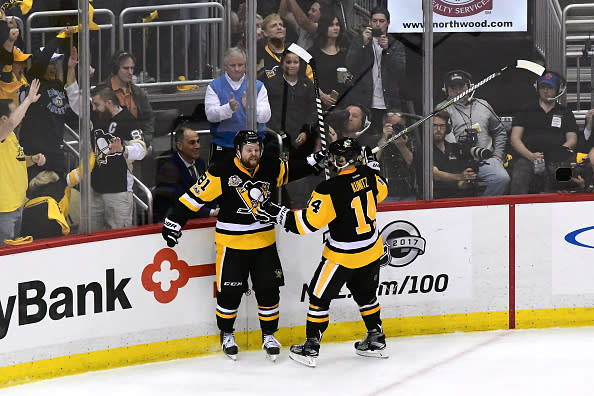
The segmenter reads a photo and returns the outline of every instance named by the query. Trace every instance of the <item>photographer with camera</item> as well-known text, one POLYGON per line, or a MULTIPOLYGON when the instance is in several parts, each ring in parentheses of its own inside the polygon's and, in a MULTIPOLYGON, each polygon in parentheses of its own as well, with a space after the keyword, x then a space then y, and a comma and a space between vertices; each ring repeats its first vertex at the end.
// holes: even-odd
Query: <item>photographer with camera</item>
MULTIPOLYGON (((413 132, 405 134, 396 139, 387 146, 377 152, 376 156, 380 164, 380 169, 381 176, 388 182, 388 195, 385 202, 406 201, 411 201, 416 200, 417 192, 417 184, 415 163, 417 163, 414 159, 418 145, 418 140, 416 132, 413 132)), ((396 133, 402 130, 406 127, 406 121, 403 115, 396 109, 388 109, 383 121, 383 134, 381 138, 375 145, 369 147, 380 146, 393 136, 396 133)))
MULTIPOLYGON (((465 148, 464 153, 468 152, 473 147, 486 149, 488 152, 475 152, 473 156, 479 163, 476 171, 478 182, 485 186, 482 196, 491 196, 502 195, 506 193, 510 178, 503 164, 507 135, 506 128, 487 101, 473 97, 473 95, 468 95, 444 110, 450 114, 450 125, 452 134, 446 135, 446 141, 459 143, 465 148), (493 155, 486 155, 489 151, 493 155)), ((446 74, 442 90, 446 93, 449 99, 453 98, 467 89, 472 85, 471 76, 468 72, 461 70, 453 70, 446 74)), ((444 101, 437 106, 438 108, 443 105, 444 101)))
POLYGON ((557 170, 561 167, 567 168, 570 163, 575 161, 575 154, 572 149, 577 145, 577 126, 575 118, 572 112, 555 100, 563 94, 565 84, 561 76, 554 72, 546 71, 544 75, 538 78, 535 83, 539 100, 528 105, 514 117, 511 134, 511 144, 516 152, 512 169, 511 194, 522 194, 544 192, 550 192, 567 188, 560 187, 557 178, 557 170), (535 176, 542 181, 542 186, 534 186, 535 176))
POLYGON ((387 31, 390 21, 390 14, 386 8, 376 7, 371 12, 370 23, 362 31, 360 35, 356 35, 352 41, 346 56, 347 69, 353 74, 354 85, 347 95, 347 103, 360 103, 370 110, 370 120, 377 141, 381 136, 383 124, 383 118, 387 108, 401 108, 400 87, 400 79, 404 76, 406 60, 405 49, 404 45, 393 37, 388 35, 387 31))
POLYGON ((449 198, 471 196, 475 195, 477 175, 473 168, 467 166, 468 162, 464 159, 463 148, 457 143, 451 143, 444 140, 448 130, 448 124, 450 117, 448 111, 442 111, 433 116, 433 124, 434 148, 433 153, 434 165, 433 169, 434 187, 434 198, 449 198))

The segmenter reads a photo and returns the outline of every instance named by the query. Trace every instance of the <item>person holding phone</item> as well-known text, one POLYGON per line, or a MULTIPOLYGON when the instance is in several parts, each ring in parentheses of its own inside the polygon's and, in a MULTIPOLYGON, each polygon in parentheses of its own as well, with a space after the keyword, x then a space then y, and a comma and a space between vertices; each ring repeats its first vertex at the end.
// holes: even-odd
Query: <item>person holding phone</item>
POLYGON ((403 44, 387 33, 390 20, 390 14, 388 10, 382 7, 377 7, 372 10, 369 25, 363 28, 360 35, 354 37, 347 53, 346 60, 347 68, 353 75, 354 86, 347 95, 347 102, 360 104, 370 109, 371 128, 370 132, 379 139, 382 134, 384 116, 387 108, 401 108, 400 90, 401 80, 404 75, 406 61, 405 48, 403 44))

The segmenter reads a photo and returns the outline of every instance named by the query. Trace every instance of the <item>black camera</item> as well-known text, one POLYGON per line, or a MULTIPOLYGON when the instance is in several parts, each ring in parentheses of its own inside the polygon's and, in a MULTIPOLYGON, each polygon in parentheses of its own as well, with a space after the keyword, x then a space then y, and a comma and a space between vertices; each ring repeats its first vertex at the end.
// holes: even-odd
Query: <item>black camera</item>
POLYGON ((346 123, 350 117, 350 112, 344 108, 340 110, 334 110, 328 113, 324 121, 329 124, 334 130, 339 131, 343 129, 346 123))
POLYGON ((383 35, 382 29, 378 28, 372 28, 372 30, 371 32, 373 37, 379 37, 383 35))

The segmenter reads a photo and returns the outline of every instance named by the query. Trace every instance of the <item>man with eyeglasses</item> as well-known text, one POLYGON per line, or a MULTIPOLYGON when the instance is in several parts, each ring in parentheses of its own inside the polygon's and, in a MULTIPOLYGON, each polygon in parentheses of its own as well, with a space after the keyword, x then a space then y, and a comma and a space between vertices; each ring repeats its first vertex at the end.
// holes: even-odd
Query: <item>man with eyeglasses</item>
POLYGON ((434 187, 434 198, 448 198, 470 196, 477 176, 473 169, 467 167, 460 154, 460 148, 458 144, 447 142, 445 138, 448 129, 449 113, 445 111, 441 111, 433 117, 433 126, 434 146, 433 155, 434 165, 433 169, 434 187))
MULTIPOLYGON (((410 201, 416 199, 417 190, 416 173, 414 155, 419 143, 415 131, 411 133, 407 133, 396 139, 387 146, 378 152, 376 156, 380 164, 381 173, 388 183, 388 196, 384 202, 397 201, 410 201)), ((397 110, 393 109, 389 109, 386 114, 383 121, 383 135, 376 145, 379 146, 406 127, 406 122, 404 116, 397 110)))
MULTIPOLYGON (((156 177, 156 187, 153 193, 154 197, 154 222, 162 222, 179 197, 196 182, 198 178, 205 174, 205 163, 200 157, 200 138, 198 133, 194 130, 186 126, 179 126, 175 132, 175 138, 176 150, 166 162, 158 169, 156 177)), ((218 210, 215 205, 205 205, 193 214, 192 218, 200 218, 213 216, 217 216, 218 210)))

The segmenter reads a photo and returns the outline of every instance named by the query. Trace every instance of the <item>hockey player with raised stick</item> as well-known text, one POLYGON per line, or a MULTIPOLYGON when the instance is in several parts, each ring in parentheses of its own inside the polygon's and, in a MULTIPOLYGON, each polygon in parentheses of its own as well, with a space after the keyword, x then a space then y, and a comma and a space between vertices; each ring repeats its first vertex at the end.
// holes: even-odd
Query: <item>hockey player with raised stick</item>
POLYGON ((290 356, 293 360, 311 367, 316 366, 322 336, 329 323, 329 308, 331 300, 337 296, 345 282, 359 308, 360 313, 367 329, 367 335, 364 340, 355 343, 355 352, 362 356, 387 358, 385 338, 380 317, 380 306, 376 296, 379 279, 380 258, 383 254, 383 244, 376 227, 377 204, 387 197, 387 183, 379 176, 379 165, 370 150, 366 149, 363 157, 361 147, 357 141, 351 138, 342 138, 329 145, 329 160, 337 169, 338 175, 319 184, 311 195, 307 208, 292 212, 288 209, 269 202, 262 205, 255 212, 260 221, 279 224, 289 231, 301 235, 314 232, 328 225, 330 234, 326 242, 321 260, 308 287, 309 303, 306 326, 306 339, 304 343, 290 347, 290 356), (367 166, 361 164, 366 158, 367 166))
POLYGON ((279 287, 284 285, 284 276, 276 247, 274 225, 259 222, 256 216, 257 208, 269 200, 274 189, 296 179, 321 171, 321 163, 326 157, 320 153, 310 154, 307 159, 286 161, 270 156, 262 156, 263 143, 257 132, 250 130, 242 130, 237 133, 234 139, 236 157, 215 163, 176 203, 171 214, 165 219, 162 234, 169 247, 175 246, 181 236, 181 230, 189 217, 189 213, 198 211, 205 203, 217 200, 220 209, 215 228, 217 304, 216 313, 217 325, 221 332, 221 343, 223 352, 232 359, 237 359, 238 347, 234 337, 234 326, 242 296, 248 289, 248 277, 250 277, 258 306, 258 315, 262 332, 262 348, 267 352, 267 357, 274 361, 279 354, 281 345, 273 335, 278 330, 279 312, 279 287))

